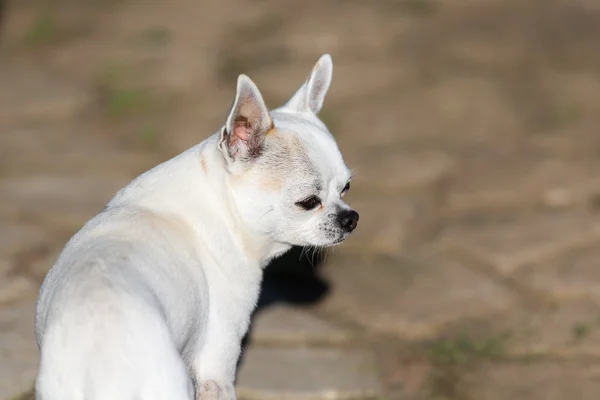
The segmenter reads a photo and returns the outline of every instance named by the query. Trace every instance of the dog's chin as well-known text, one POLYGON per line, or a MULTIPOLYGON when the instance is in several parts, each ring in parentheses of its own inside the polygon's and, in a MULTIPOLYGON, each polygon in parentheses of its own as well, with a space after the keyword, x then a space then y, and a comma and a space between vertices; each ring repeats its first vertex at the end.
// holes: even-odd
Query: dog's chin
POLYGON ((345 241, 350 235, 350 233, 342 233, 341 235, 332 241, 320 245, 320 247, 334 247, 339 245, 345 241))
POLYGON ((344 242, 347 238, 350 235, 339 238, 327 246, 328 247, 332 247, 337 246, 344 242))

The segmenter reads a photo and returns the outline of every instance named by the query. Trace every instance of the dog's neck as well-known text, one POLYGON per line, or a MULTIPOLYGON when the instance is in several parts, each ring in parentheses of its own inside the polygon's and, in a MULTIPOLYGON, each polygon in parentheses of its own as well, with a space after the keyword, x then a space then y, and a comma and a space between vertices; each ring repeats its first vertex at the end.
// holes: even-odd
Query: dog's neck
POLYGON ((144 173, 114 197, 109 206, 124 205, 136 205, 164 215, 170 215, 188 223, 196 233, 203 247, 212 252, 215 257, 222 258, 224 254, 243 259, 262 268, 267 265, 269 261, 287 251, 291 246, 276 242, 253 229, 241 216, 237 209, 229 183, 230 177, 223 165, 224 161, 216 145, 217 139, 216 134, 194 147, 144 173))

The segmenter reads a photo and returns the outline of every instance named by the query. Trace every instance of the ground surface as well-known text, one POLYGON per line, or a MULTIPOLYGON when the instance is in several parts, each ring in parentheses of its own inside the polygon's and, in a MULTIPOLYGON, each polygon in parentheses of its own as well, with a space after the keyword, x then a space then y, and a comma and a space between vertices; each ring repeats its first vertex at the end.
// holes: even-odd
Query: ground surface
POLYGON ((334 79, 323 114, 356 176, 348 201, 362 214, 357 234, 305 277, 278 275, 270 281, 243 359, 238 385, 239 396, 246 399, 378 398, 391 399, 513 400, 597 399, 600 388, 600 140, 600 9, 596 1, 414 0, 281 2, 273 0, 177 0, 169 2, 130 0, 69 0, 55 1, 13 0, 3 12, 0 44, 0 399, 9 398, 28 389, 35 377, 38 357, 32 330, 32 313, 38 287, 65 241, 90 217, 99 211, 115 192, 137 174, 204 139, 222 124, 238 72, 248 73, 257 83, 271 107, 283 102, 304 79, 321 52, 333 53, 334 79))

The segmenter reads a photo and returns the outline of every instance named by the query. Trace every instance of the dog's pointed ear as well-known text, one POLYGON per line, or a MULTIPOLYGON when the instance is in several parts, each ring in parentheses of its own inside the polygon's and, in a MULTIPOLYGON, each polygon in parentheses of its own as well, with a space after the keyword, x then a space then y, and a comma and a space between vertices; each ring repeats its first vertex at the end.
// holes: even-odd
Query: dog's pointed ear
POLYGON ((326 95, 330 85, 332 77, 332 60, 330 54, 324 54, 315 65, 310 76, 303 85, 282 108, 300 112, 309 111, 316 115, 320 112, 326 95))
POLYGON ((261 94, 256 86, 248 76, 242 74, 238 77, 236 95, 225 125, 221 131, 219 146, 227 160, 249 160, 258 157, 261 153, 263 148, 265 135, 273 126, 272 121, 261 94))

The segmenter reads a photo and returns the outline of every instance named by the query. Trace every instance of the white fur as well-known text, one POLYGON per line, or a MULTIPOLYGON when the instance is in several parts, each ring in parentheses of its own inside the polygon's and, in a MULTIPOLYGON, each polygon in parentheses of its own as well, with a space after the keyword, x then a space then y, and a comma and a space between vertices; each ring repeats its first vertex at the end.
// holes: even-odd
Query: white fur
POLYGON ((284 107, 269 113, 255 85, 245 76, 240 77, 234 106, 222 130, 191 149, 143 174, 116 195, 102 212, 87 223, 68 243, 42 285, 37 306, 35 326, 41 361, 36 387, 38 400, 191 400, 198 388, 216 383, 221 400, 235 400, 233 385, 241 340, 246 332, 258 297, 263 268, 272 259, 295 245, 335 245, 349 235, 334 224, 337 211, 350 209, 341 199, 341 191, 350 176, 333 138, 317 117, 331 78, 331 58, 326 55, 320 59, 307 82, 284 107), (321 196, 322 207, 307 212, 294 204, 312 194, 321 196), (262 151, 253 156, 251 145, 262 151))

